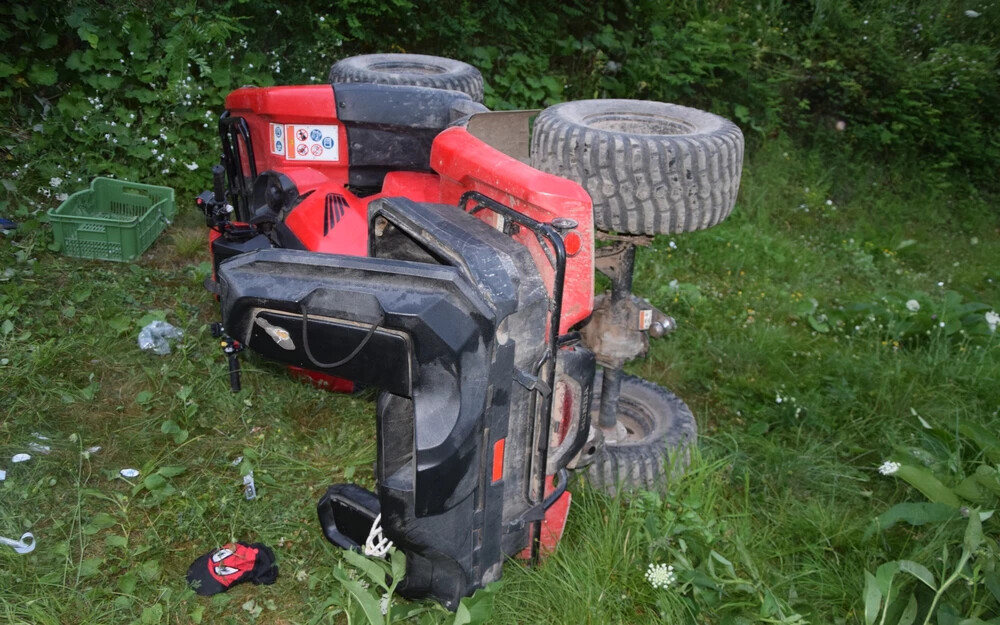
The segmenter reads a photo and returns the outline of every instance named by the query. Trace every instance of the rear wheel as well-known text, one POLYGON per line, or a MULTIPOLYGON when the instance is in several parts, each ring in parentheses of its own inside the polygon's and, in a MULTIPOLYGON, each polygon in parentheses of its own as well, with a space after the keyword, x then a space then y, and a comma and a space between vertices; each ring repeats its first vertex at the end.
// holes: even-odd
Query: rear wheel
MULTIPOLYGON (((697 426, 692 413, 685 403, 670 391, 643 379, 622 374, 621 393, 618 405, 616 434, 612 437, 606 434, 603 449, 597 451, 587 469, 587 479, 594 486, 613 496, 620 487, 626 490, 642 489, 657 491, 665 490, 669 476, 668 469, 678 473, 685 468, 689 460, 690 447, 696 443, 697 426)), ((595 378, 592 417, 592 423, 598 423, 603 376, 599 373, 595 378)))
POLYGON ((730 214, 735 202, 741 176, 744 141, 740 129, 730 121, 710 113, 674 104, 636 100, 590 100, 558 104, 542 111, 536 119, 532 136, 531 163, 535 168, 576 181, 584 187, 593 200, 595 226, 600 229, 640 235, 668 234, 703 229, 717 224, 730 214))
POLYGON ((474 67, 464 62, 437 56, 391 53, 393 54, 372 54, 349 57, 332 64, 328 79, 332 83, 367 83, 417 86, 458 91, 468 94, 474 102, 481 102, 483 98, 483 79, 481 73, 474 67))

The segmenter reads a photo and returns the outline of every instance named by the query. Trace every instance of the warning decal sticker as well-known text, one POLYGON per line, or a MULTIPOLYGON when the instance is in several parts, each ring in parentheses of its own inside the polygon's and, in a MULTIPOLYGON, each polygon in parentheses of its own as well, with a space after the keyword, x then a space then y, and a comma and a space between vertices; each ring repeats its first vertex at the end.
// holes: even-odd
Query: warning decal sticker
POLYGON ((339 161, 338 125, 272 124, 270 125, 271 139, 271 153, 281 155, 290 160, 319 161, 339 161))

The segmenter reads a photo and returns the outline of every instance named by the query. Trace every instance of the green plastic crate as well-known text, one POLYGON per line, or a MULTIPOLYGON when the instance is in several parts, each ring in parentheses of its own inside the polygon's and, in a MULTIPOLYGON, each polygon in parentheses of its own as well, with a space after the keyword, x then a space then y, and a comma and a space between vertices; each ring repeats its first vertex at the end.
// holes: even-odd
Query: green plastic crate
POLYGON ((109 178, 98 177, 92 181, 90 188, 74 193, 58 207, 48 212, 58 248, 65 254, 73 257, 119 261, 130 261, 143 253, 160 234, 175 214, 174 190, 169 187, 140 184, 109 178))

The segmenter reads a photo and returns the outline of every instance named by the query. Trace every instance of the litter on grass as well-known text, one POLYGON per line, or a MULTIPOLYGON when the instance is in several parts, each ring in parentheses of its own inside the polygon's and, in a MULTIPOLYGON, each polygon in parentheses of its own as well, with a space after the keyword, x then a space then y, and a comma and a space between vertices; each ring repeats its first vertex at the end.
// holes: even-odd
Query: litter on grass
POLYGON ((138 346, 144 351, 151 351, 158 355, 168 355, 171 351, 169 341, 183 338, 183 331, 164 321, 156 320, 142 328, 138 336, 138 346))
POLYGON ((4 470, 0 470, 0 481, 5 481, 6 477, 6 471, 4 470))
POLYGON ((243 477, 244 491, 246 500, 254 500, 257 496, 254 479, 252 470, 248 474, 243 477))
POLYGON ((137 477, 141 474, 138 470, 131 468, 126 468, 121 470, 120 471, 120 475, 125 478, 133 478, 137 477))
POLYGON ((48 446, 33 442, 29 442, 27 446, 31 451, 42 454, 48 454, 51 452, 51 448, 48 446))
POLYGON ((25 453, 21 453, 13 456, 10 460, 14 463, 18 463, 25 462, 31 459, 30 455, 25 453))
POLYGON ((6 545, 12 548, 19 554, 26 554, 33 551, 35 547, 35 541, 33 535, 29 532, 23 534, 19 540, 12 539, 0 536, 0 544, 6 545))

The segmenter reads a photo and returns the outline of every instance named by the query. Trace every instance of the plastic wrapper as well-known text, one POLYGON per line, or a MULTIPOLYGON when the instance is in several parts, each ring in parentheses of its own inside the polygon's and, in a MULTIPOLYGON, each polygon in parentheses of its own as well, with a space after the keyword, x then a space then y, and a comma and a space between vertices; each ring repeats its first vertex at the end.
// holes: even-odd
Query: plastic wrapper
POLYGON ((145 351, 151 351, 158 355, 168 355, 171 351, 169 340, 181 339, 184 336, 181 330, 164 321, 157 320, 150 323, 141 330, 138 336, 138 344, 140 348, 145 351))

